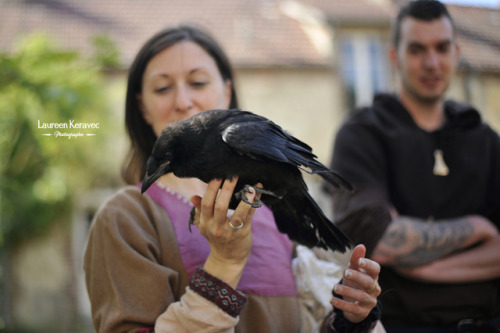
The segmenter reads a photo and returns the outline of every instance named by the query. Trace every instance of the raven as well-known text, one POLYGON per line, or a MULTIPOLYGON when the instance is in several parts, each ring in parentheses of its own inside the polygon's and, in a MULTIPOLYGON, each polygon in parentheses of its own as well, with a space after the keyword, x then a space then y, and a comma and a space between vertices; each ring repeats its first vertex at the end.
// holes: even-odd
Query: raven
MULTIPOLYGON (((319 162, 308 145, 287 133, 278 125, 266 118, 248 111, 233 110, 208 110, 183 120, 167 124, 155 144, 147 163, 146 172, 141 189, 143 193, 162 175, 172 172, 179 178, 197 178, 207 183, 214 179, 230 179, 239 176, 235 190, 236 194, 230 204, 230 208, 235 208, 240 198, 245 199, 246 185, 262 184, 264 188, 255 190, 262 192, 261 200, 273 211, 278 229, 292 240, 309 247, 317 246, 343 252, 352 245, 350 240, 328 219, 308 192, 307 187, 300 170, 313 174, 318 174, 335 187, 352 190, 351 185, 340 176, 319 162)), ((251 204, 257 208, 260 204, 251 204)))

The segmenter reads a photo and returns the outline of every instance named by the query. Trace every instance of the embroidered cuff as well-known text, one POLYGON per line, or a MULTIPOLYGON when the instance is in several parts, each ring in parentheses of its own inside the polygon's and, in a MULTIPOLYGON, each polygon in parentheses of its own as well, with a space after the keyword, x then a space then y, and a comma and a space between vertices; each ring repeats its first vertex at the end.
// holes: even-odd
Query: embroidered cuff
POLYGON ((221 309, 233 317, 237 317, 246 303, 247 297, 242 293, 234 289, 224 282, 209 274, 201 268, 197 268, 189 284, 190 288, 198 294, 216 305, 221 309))

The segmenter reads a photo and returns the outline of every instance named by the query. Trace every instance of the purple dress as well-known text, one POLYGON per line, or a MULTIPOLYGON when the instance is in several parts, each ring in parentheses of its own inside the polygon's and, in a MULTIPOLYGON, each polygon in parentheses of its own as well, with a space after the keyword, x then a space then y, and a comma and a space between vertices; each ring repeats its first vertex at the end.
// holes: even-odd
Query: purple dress
MULTIPOLYGON (((276 226, 274 218, 270 209, 264 205, 256 210, 252 222, 253 243, 251 253, 237 288, 247 294, 263 296, 296 296, 297 294, 293 273, 291 265, 293 244, 286 235, 279 232, 276 226)), ((146 192, 154 201, 166 209, 171 219, 176 235, 182 260, 189 278, 193 275, 196 268, 204 265, 210 251, 208 241, 204 238, 196 227, 191 228, 191 233, 188 227, 190 211, 193 206, 188 199, 168 188, 156 182, 146 192)))

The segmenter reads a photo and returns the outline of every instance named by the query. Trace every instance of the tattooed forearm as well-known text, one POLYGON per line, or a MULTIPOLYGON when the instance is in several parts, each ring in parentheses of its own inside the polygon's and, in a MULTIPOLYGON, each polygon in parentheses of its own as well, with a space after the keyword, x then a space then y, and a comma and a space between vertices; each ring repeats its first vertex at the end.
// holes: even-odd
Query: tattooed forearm
POLYGON ((399 217, 393 221, 384 235, 376 249, 376 254, 386 259, 386 261, 394 265, 405 267, 413 267, 423 265, 461 249, 474 232, 474 227, 467 218, 463 218, 432 223, 420 219, 405 217, 399 217))

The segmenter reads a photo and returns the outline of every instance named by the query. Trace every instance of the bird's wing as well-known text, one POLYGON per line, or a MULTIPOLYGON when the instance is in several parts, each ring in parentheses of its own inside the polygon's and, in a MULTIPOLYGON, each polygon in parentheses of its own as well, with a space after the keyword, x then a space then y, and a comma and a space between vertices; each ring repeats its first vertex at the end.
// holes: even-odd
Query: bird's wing
POLYGON ((266 158, 271 160, 291 164, 302 169, 307 172, 313 174, 318 174, 334 186, 339 187, 339 185, 347 189, 352 190, 352 186, 345 179, 316 160, 316 156, 312 152, 312 148, 303 142, 289 134, 276 124, 269 120, 259 116, 253 115, 250 117, 246 117, 245 121, 232 122, 225 125, 222 131, 222 137, 223 141, 239 153, 250 157, 257 160, 261 160, 266 158))
POLYGON ((267 158, 276 161, 293 164, 297 166, 303 166, 310 167, 311 162, 315 157, 310 147, 306 144, 283 131, 281 127, 270 121, 257 119, 259 120, 253 121, 239 122, 231 124, 224 129, 222 133, 223 141, 241 154, 257 159, 267 158))

